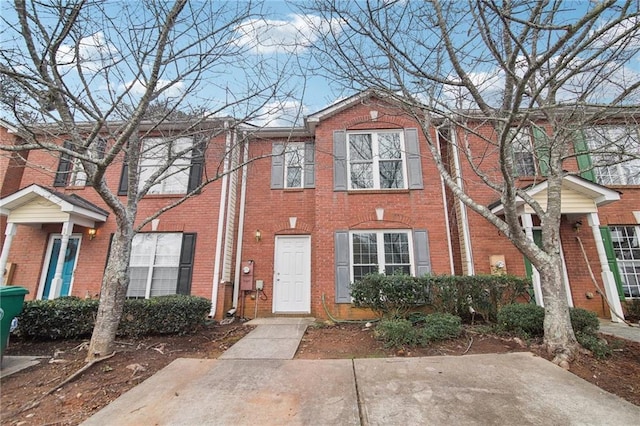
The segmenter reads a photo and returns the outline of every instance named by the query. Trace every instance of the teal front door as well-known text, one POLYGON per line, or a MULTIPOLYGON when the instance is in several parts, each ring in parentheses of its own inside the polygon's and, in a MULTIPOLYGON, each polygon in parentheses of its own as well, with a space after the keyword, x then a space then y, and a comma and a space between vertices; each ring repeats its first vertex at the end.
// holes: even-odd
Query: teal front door
MULTIPOLYGON (((62 284, 60 293, 60 297, 69 295, 79 246, 80 237, 70 237, 64 257, 64 262, 62 274, 62 284)), ((55 274, 56 266, 61 246, 61 237, 54 237, 50 254, 48 257, 48 263, 42 298, 45 300, 52 298, 51 291, 51 284, 55 274)))

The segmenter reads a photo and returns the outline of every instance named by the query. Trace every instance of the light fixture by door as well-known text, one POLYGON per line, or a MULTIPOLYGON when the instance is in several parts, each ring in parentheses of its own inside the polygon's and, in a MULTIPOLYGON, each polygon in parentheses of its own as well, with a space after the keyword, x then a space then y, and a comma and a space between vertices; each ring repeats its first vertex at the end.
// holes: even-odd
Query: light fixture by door
POLYGON ((261 232, 259 229, 257 230, 256 230, 255 234, 255 238, 256 242, 260 242, 262 237, 261 232))
POLYGON ((89 239, 92 240, 95 238, 97 231, 95 228, 89 228, 88 231, 89 239))

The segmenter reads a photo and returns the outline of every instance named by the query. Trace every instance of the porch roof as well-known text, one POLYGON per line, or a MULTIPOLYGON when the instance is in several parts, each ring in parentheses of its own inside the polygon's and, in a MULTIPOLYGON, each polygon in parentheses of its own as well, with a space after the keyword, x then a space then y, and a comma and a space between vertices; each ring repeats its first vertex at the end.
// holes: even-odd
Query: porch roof
POLYGON ((81 226, 94 227, 96 223, 105 222, 109 213, 85 199, 75 194, 68 195, 41 186, 36 184, 32 184, 0 200, 0 215, 7 216, 7 222, 21 224, 60 223, 70 221, 81 226))
MULTIPOLYGON (((561 193, 562 200, 561 213, 565 214, 586 213, 595 213, 599 207, 612 203, 620 199, 620 193, 616 191, 578 176, 572 175, 566 175, 563 179, 561 193)), ((539 203, 543 209, 546 209, 547 203, 547 195, 548 181, 543 182, 533 185, 526 189, 527 194, 539 203)), ((516 197, 516 206, 521 213, 535 213, 533 209, 522 198, 516 197)), ((502 214, 504 211, 504 205, 499 201, 488 206, 494 214, 502 214)))

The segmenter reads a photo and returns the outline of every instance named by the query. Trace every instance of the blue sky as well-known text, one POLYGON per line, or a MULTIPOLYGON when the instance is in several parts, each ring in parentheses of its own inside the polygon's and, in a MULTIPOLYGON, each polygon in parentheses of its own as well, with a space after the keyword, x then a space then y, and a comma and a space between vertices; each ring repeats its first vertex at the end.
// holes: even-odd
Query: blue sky
MULTIPOLYGON (((320 110, 343 97, 354 93, 342 90, 312 69, 317 66, 310 54, 309 46, 317 41, 311 27, 332 28, 340 30, 340 26, 334 23, 323 21, 317 16, 305 14, 285 1, 266 1, 260 11, 264 18, 245 20, 233 28, 234 45, 245 49, 242 58, 230 60, 222 65, 214 63, 208 71, 205 82, 186 99, 192 106, 201 104, 213 110, 241 88, 247 79, 267 81, 279 70, 284 74, 282 92, 291 91, 290 96, 265 104, 257 122, 270 125, 287 125, 291 122, 286 118, 301 113, 307 115, 320 110), (296 65, 311 65, 311 69, 300 75, 300 68, 296 65)), ((83 69, 90 78, 92 87, 98 91, 106 89, 104 97, 121 93, 126 88, 131 89, 129 94, 132 104, 144 91, 144 79, 135 76, 126 65, 126 61, 118 65, 119 72, 106 75, 100 71, 114 58, 125 58, 130 45, 135 45, 131 38, 144 37, 144 31, 109 31, 109 26, 97 24, 84 30, 80 42, 80 53, 83 69)), ((133 0, 121 2, 114 0, 106 3, 108 12, 115 21, 123 16, 144 15, 141 4, 133 0)), ((77 85, 77 91, 82 90, 74 73, 75 55, 72 44, 63 44, 58 51, 58 60, 69 64, 66 70, 70 86, 77 85)), ((10 9, 12 3, 8 0, 0 0, 1 14, 6 21, 2 22, 2 40, 3 48, 12 44, 10 23, 14 25, 16 18, 10 9)), ((500 85, 501 75, 490 67, 471 75, 484 85, 488 91, 500 85)), ((160 85, 166 84, 167 90, 165 96, 175 98, 188 89, 189 81, 171 81, 172 75, 169 70, 160 85)), ((567 2, 567 20, 575 19, 577 11, 587 4, 582 2, 567 2)), ((637 75, 640 64, 637 57, 624 71, 637 75)), ((213 2, 231 7, 243 4, 234 2, 213 2)), ((228 113, 235 116, 243 116, 243 111, 238 108, 228 113)), ((19 70, 21 64, 14 64, 19 70)))

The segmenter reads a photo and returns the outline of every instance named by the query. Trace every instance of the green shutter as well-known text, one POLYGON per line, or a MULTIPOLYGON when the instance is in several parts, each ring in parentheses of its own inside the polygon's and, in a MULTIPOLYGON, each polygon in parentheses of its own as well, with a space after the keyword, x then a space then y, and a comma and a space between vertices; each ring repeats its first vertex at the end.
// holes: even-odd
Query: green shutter
POLYGON ((539 170, 541 175, 547 176, 549 171, 549 163, 550 159, 549 142, 548 137, 545 131, 541 128, 537 126, 532 126, 533 130, 534 145, 538 162, 539 170))
MULTIPOLYGON (((524 259, 526 275, 529 280, 532 280, 533 276, 533 266, 529 260, 525 255, 524 259)), ((532 231, 535 244, 540 248, 542 244, 542 235, 541 230, 536 229, 532 231)), ((529 302, 535 304, 535 297, 533 285, 528 289, 528 292, 530 297, 529 302)))
POLYGON ((622 281, 618 267, 617 260, 613 246, 610 229, 608 226, 601 226, 600 229, 603 242, 609 267, 614 277, 619 297, 621 301, 625 300, 624 294, 622 286, 622 281))
POLYGON ((595 174, 589 153, 589 149, 585 139, 584 133, 581 131, 576 131, 575 134, 574 145, 574 149, 578 157, 576 157, 581 176, 584 178, 593 182, 596 182, 595 174))

